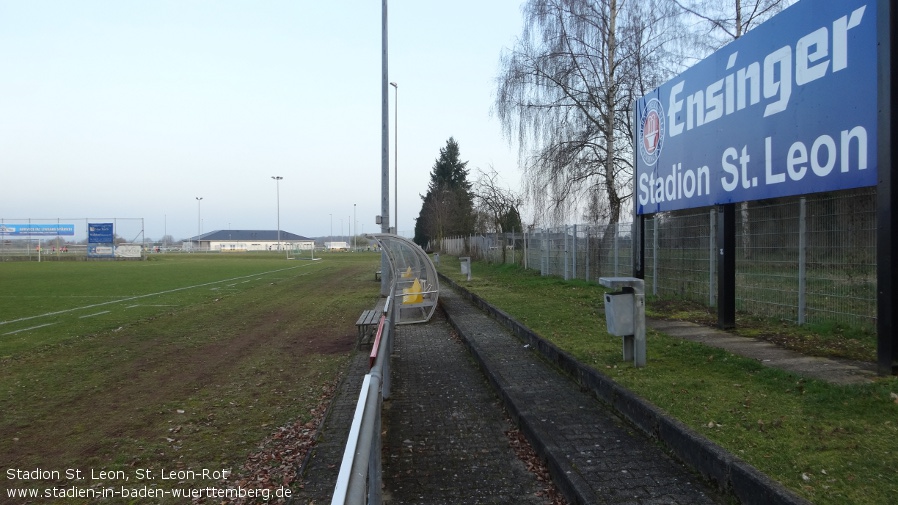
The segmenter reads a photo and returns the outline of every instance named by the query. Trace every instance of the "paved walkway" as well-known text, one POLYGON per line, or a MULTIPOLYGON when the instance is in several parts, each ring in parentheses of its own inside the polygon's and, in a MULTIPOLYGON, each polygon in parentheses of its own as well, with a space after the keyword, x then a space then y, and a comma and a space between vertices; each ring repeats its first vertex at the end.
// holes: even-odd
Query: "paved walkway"
POLYGON ((537 495, 541 490, 539 483, 516 456, 505 433, 514 427, 504 415, 500 401, 461 344, 453 335, 448 323, 441 314, 425 325, 400 326, 393 358, 393 394, 384 413, 384 425, 387 433, 384 443, 384 502, 399 504, 539 504, 547 502, 537 495))
MULTIPOLYGON (((737 496, 744 503, 802 504, 806 502, 690 431, 612 383, 592 376, 537 336, 519 328, 515 337, 507 327, 515 325, 500 311, 477 304, 444 283, 439 300, 446 314, 439 310, 429 324, 399 326, 393 357, 393 397, 384 405, 384 502, 402 504, 547 503, 542 486, 513 453, 505 433, 513 427, 509 414, 549 466, 556 484, 572 503, 619 504, 684 504, 725 503, 731 500, 667 454, 671 451, 692 464, 693 468, 737 496), (559 367, 580 377, 580 386, 558 371, 559 367)), ((763 342, 690 323, 650 320, 646 324, 669 335, 713 345, 795 373, 840 384, 870 381, 876 374, 869 364, 807 357, 763 342)), ((322 428, 316 448, 304 468, 303 486, 293 504, 329 504, 363 377, 367 370, 367 351, 357 352, 322 428)))
POLYGON ((780 369, 803 376, 842 385, 867 383, 871 381, 877 376, 874 364, 841 359, 832 359, 808 356, 779 347, 771 343, 753 338, 741 337, 716 329, 689 322, 647 319, 647 326, 667 335, 693 341, 724 349, 734 354, 756 359, 766 366, 780 369))
POLYGON ((634 431, 606 406, 550 365, 498 323, 452 290, 442 286, 440 300, 452 322, 503 399, 504 403, 542 456, 546 458, 557 484, 570 501, 578 503, 599 504, 698 504, 723 503, 723 498, 690 471, 667 455, 658 444, 634 431))
MULTIPOLYGON (((429 324, 399 326, 393 357, 393 396, 384 409, 384 497, 386 503, 457 504, 548 503, 540 484, 513 452, 505 433, 514 427, 506 417, 502 402, 514 399, 514 416, 539 438, 539 449, 550 452, 550 469, 566 477, 559 484, 563 492, 581 503, 684 504, 723 503, 722 498, 689 470, 668 456, 655 442, 635 433, 606 407, 538 357, 499 324, 448 288, 441 291, 441 302, 470 346, 477 344, 480 362, 488 361, 493 379, 502 378, 504 390, 501 399, 440 311, 429 324)), ((322 429, 317 445, 304 470, 303 488, 298 491, 293 504, 329 504, 366 363, 363 351, 356 355, 322 429)))

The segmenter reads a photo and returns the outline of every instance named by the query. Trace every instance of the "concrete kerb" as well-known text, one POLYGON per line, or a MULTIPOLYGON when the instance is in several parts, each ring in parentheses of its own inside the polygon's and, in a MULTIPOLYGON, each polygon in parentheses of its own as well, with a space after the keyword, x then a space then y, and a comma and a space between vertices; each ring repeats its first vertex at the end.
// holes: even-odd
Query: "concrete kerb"
MULTIPOLYGON (((541 337, 515 320, 511 316, 490 304, 444 275, 439 273, 441 281, 453 287, 458 293, 497 321, 544 359, 564 372, 580 386, 586 389, 620 416, 646 435, 662 443, 673 455, 723 492, 734 496, 742 503, 782 505, 810 505, 808 501, 796 495, 785 487, 678 421, 666 417, 664 413, 603 374, 580 363, 572 356, 541 337)), ((449 317, 450 322, 495 388, 513 419, 527 437, 534 449, 548 464, 556 483, 564 495, 582 497, 587 495, 577 491, 576 472, 568 472, 565 465, 553 458, 533 429, 521 422, 522 416, 503 391, 500 383, 486 368, 476 349, 449 317)))

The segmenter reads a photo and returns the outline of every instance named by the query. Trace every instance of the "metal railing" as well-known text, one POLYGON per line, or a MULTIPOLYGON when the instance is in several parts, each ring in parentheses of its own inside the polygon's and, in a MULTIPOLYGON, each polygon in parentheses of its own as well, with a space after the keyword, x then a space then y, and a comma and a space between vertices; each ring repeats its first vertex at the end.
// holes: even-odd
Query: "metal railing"
POLYGON ((370 355, 373 365, 363 381, 331 503, 333 505, 355 505, 368 504, 379 505, 382 501, 381 491, 382 473, 381 446, 381 431, 382 401, 390 396, 390 357, 399 305, 395 300, 395 283, 386 301, 370 355))

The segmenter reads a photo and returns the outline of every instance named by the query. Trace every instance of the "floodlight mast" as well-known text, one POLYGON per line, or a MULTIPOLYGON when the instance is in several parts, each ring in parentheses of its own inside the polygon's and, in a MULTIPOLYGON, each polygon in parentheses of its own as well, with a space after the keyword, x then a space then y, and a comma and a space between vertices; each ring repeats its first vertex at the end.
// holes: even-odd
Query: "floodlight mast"
POLYGON ((395 89, 394 98, 394 213, 395 231, 397 235, 399 234, 398 225, 398 86, 397 82, 390 82, 390 85, 395 89))
POLYGON ((204 197, 196 197, 198 204, 198 223, 197 244, 197 248, 201 250, 201 241, 200 237, 201 233, 201 202, 204 197))
MULTIPOLYGON (((382 74, 381 91, 382 131, 381 154, 381 233, 389 233, 390 229, 389 180, 389 146, 388 91, 389 87, 388 72, 388 0, 382 0, 382 74)), ((381 296, 388 296, 391 282, 390 265, 386 253, 382 251, 381 256, 381 296)))
POLYGON ((281 243, 281 235, 279 219, 279 182, 284 178, 280 176, 272 176, 271 178, 276 181, 276 186, 277 208, 277 250, 280 251, 281 243))

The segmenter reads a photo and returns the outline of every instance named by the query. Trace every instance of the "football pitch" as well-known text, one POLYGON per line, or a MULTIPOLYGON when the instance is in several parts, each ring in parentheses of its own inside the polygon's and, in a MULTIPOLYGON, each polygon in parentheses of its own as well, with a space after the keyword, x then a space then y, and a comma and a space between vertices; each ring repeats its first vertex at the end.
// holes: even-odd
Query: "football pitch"
MULTIPOLYGON (((60 503, 84 503, 100 497, 113 503, 134 501, 132 492, 152 502, 180 502, 170 492, 208 488, 210 493, 231 486, 253 488, 243 475, 245 462, 287 426, 307 424, 319 412, 354 347, 357 315, 374 304, 380 290, 371 273, 379 266, 380 255, 372 253, 326 254, 321 261, 289 260, 273 255, 158 255, 141 262, 0 262, 0 436, 0 503, 21 503, 10 491, 36 490, 36 497, 60 503)), ((270 475, 281 490, 290 488, 290 475, 270 475)))

